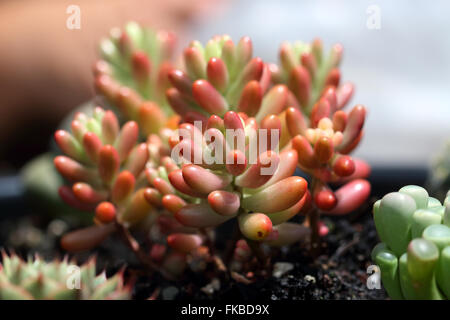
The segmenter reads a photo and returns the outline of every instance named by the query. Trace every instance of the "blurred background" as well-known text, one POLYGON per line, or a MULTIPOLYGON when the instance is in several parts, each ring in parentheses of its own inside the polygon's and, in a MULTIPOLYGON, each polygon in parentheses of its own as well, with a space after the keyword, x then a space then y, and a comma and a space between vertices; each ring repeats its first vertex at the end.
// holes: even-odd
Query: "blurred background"
POLYGON ((143 1, 139 0, 78 0, 72 1, 50 0, 2 0, 0 7, 0 198, 21 194, 22 186, 16 175, 19 169, 29 160, 48 149, 55 129, 69 111, 94 97, 91 68, 95 60, 98 41, 114 26, 123 26, 127 20, 135 20, 145 25, 172 30, 179 34, 179 49, 183 48, 192 37, 205 42, 213 35, 227 33, 235 39, 248 34, 253 40, 255 54, 270 62, 276 62, 279 44, 284 40, 292 41, 299 40, 310 41, 316 37, 322 38, 326 49, 338 41, 344 45, 344 56, 341 68, 344 81, 352 81, 357 87, 351 104, 361 103, 369 108, 364 140, 354 154, 369 161, 373 166, 372 182, 392 186, 392 180, 400 185, 411 183, 423 184, 432 159, 450 136, 450 25, 450 2, 441 0, 432 2, 399 0, 348 1, 316 0, 307 1, 289 0, 192 0, 143 1), (69 30, 66 26, 67 8, 72 3, 81 8, 81 29, 69 30))
POLYGON ((365 127, 365 137, 355 153, 375 166, 394 167, 419 167, 429 165, 431 158, 443 145, 444 141, 450 138, 450 39, 447 34, 450 29, 450 3, 446 1, 434 1, 432 6, 428 1, 384 1, 380 0, 364 1, 335 1, 261 0, 257 1, 246 0, 233 2, 228 11, 214 20, 195 28, 194 35, 204 42, 214 33, 228 33, 234 38, 249 34, 253 41, 255 52, 265 60, 276 62, 278 45, 284 40, 293 41, 297 40, 310 41, 316 37, 323 38, 325 49, 338 41, 344 45, 344 54, 341 66, 344 81, 351 81, 357 86, 352 104, 363 104, 368 107, 369 113, 365 127), (379 17, 379 29, 375 28, 374 21, 367 21, 379 17))

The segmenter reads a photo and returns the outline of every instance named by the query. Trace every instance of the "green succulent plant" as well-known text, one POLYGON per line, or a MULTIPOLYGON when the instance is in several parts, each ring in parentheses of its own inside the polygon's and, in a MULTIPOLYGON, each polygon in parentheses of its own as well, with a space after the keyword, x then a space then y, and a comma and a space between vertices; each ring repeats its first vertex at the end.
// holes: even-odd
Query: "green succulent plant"
POLYGON ((437 199, 430 197, 425 189, 418 186, 410 185, 402 188, 397 192, 389 193, 375 203, 373 209, 375 225, 381 241, 372 251, 372 258, 381 269, 381 279, 386 290, 390 297, 394 299, 450 299, 450 191, 448 192, 443 205, 437 199))
POLYGON ((37 256, 33 259, 24 260, 15 254, 8 255, 3 250, 2 255, 2 262, 0 265, 0 300, 103 300, 107 299, 120 300, 130 299, 131 293, 130 287, 124 285, 121 271, 108 279, 104 271, 96 276, 96 263, 95 258, 92 258, 86 263, 80 267, 70 261, 66 258, 61 261, 55 260, 51 262, 45 262, 41 257, 37 256))

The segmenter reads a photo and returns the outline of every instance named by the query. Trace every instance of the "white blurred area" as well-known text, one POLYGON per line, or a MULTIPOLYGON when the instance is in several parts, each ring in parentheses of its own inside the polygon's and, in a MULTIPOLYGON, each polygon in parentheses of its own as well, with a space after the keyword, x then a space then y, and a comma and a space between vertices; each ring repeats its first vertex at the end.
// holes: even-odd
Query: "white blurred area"
POLYGON ((316 37, 322 38, 326 50, 336 41, 344 45, 344 55, 341 67, 343 80, 353 82, 356 86, 356 93, 351 102, 352 106, 358 103, 367 105, 369 112, 365 128, 365 137, 354 155, 364 158, 375 166, 428 166, 432 158, 444 145, 444 141, 450 138, 450 1, 413 1, 409 0, 385 1, 281 0, 234 0, 224 14, 207 23, 196 27, 194 36, 204 42, 213 35, 227 33, 235 39, 248 34, 253 40, 254 54, 270 62, 276 62, 279 44, 284 40, 300 40, 309 41, 316 37), (366 11, 370 5, 377 5, 381 10, 380 30, 369 30, 366 25, 369 15, 366 11))

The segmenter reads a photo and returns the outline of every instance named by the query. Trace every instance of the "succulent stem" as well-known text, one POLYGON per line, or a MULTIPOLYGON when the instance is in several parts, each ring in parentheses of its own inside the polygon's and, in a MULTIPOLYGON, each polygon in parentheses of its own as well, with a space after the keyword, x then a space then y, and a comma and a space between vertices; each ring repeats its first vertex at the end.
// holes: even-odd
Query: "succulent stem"
POLYGON ((232 237, 228 243, 224 256, 224 261, 226 266, 230 266, 229 265, 233 257, 234 251, 237 241, 239 241, 242 237, 242 233, 241 235, 240 229, 237 222, 235 222, 234 225, 233 234, 232 232, 232 237))
POLYGON ((165 278, 168 280, 175 281, 176 279, 169 273, 155 264, 154 262, 150 260, 148 255, 144 252, 135 238, 131 234, 127 228, 122 224, 120 222, 116 221, 117 230, 122 239, 125 243, 133 252, 138 259, 149 271, 153 272, 157 272, 161 274, 165 278))
POLYGON ((261 243, 258 241, 247 239, 246 240, 253 254, 257 259, 260 267, 262 267, 261 270, 266 270, 269 268, 270 264, 270 257, 266 255, 263 251, 261 247, 261 243))
MULTIPOLYGON (((313 204, 307 214, 308 223, 311 230, 310 245, 310 252, 313 257, 317 257, 320 252, 320 237, 319 230, 320 212, 318 208, 313 204)), ((311 190, 314 190, 315 186, 321 181, 313 176, 311 184, 311 190)))
POLYGON ((225 264, 220 256, 215 253, 215 247, 214 242, 211 238, 210 233, 204 228, 200 228, 200 233, 204 236, 205 240, 205 244, 208 248, 210 253, 212 262, 213 262, 215 267, 220 273, 224 273, 227 274, 228 270, 225 264))

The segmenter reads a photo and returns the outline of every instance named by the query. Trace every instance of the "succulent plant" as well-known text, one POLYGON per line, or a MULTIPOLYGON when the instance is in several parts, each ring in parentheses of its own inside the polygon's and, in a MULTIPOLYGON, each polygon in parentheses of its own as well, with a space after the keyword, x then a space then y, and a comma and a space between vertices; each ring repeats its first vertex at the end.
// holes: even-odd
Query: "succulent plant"
MULTIPOLYGON (((286 116, 287 128, 293 137, 291 141, 292 148, 298 152, 299 158, 299 167, 305 172, 315 178, 316 184, 312 192, 317 207, 331 214, 342 214, 352 211, 361 205, 370 193, 370 184, 365 180, 361 180, 370 174, 370 167, 362 160, 354 159, 348 155, 357 145, 361 137, 361 129, 364 122, 365 110, 363 106, 358 105, 348 114, 341 110, 336 112, 332 115, 328 112, 315 118, 315 112, 311 120, 310 127, 302 126, 301 114, 298 109, 290 108, 286 110, 286 116), (333 193, 326 184, 347 184, 337 191, 333 193)), ((321 99, 314 107, 313 112, 322 105, 329 106, 326 100, 321 99)), ((335 91, 330 89, 330 96, 335 91)))
POLYGON ((437 199, 430 197, 424 188, 417 186, 410 185, 402 188, 397 192, 389 193, 375 203, 373 210, 375 225, 381 241, 372 251, 372 258, 381 270, 381 278, 384 286, 390 297, 394 299, 450 299, 450 190, 448 193, 443 205, 437 199))
POLYGON ((355 106, 349 114, 341 110, 349 101, 353 93, 353 85, 349 83, 339 86, 340 73, 337 68, 342 55, 342 47, 335 44, 328 59, 323 58, 322 46, 319 40, 314 41, 312 45, 298 44, 292 46, 286 43, 280 50, 281 66, 271 65, 272 79, 275 84, 266 85, 268 65, 263 63, 259 58, 252 58, 251 41, 245 37, 235 46, 229 36, 219 36, 210 40, 205 47, 194 41, 184 52, 185 71, 175 69, 168 74, 173 87, 167 91, 168 101, 185 122, 201 121, 207 126, 208 120, 207 115, 220 116, 231 110, 236 112, 244 118, 254 118, 256 123, 272 129, 278 129, 280 133, 279 148, 291 148, 297 151, 299 167, 314 178, 310 188, 314 205, 310 215, 311 219, 313 242, 317 242, 321 223, 318 218, 320 210, 330 214, 345 214, 358 208, 367 198, 370 192, 370 185, 365 179, 370 173, 370 168, 364 161, 351 158, 348 154, 356 148, 362 137, 366 110, 362 105, 355 106), (328 184, 346 184, 333 193, 328 184), (232 69, 237 62, 242 68, 232 69), (255 71, 252 77, 248 76, 250 70, 255 71), (300 95, 307 92, 307 100, 300 95))
MULTIPOLYGON (((154 205, 154 195, 146 182, 147 168, 157 167, 168 152, 158 135, 150 135, 145 143, 138 143, 140 129, 135 121, 128 121, 120 129, 118 120, 112 111, 96 107, 91 118, 83 113, 76 113, 71 124, 71 132, 60 130, 55 133, 55 140, 65 155, 58 156, 53 160, 58 172, 71 184, 59 187, 59 195, 67 204, 79 210, 93 213, 94 225, 67 233, 61 240, 61 247, 70 252, 84 251, 98 246, 112 234, 118 232, 143 263, 153 270, 159 270, 168 278, 172 277, 171 271, 179 274, 186 259, 181 253, 187 252, 183 246, 172 245, 176 251, 171 253, 166 250, 158 250, 158 245, 170 233, 188 230, 175 222, 174 218, 161 210, 157 211, 154 205), (127 229, 137 227, 149 232, 157 229, 156 237, 152 239, 155 243, 152 256, 143 254, 141 248, 127 229), (165 270, 159 269, 163 265, 165 270)), ((199 246, 202 242, 202 238, 198 237, 199 246)), ((188 229, 191 233, 197 230, 188 229)))
POLYGON ((71 133, 60 129, 55 134, 55 140, 65 155, 58 156, 53 160, 58 172, 72 185, 60 187, 59 192, 62 199, 71 206, 81 210, 95 212, 94 220, 97 225, 76 231, 65 236, 62 240, 63 247, 70 251, 86 250, 97 245, 107 238, 116 228, 116 222, 128 227, 145 219, 152 211, 151 205, 145 200, 142 182, 145 178, 143 172, 148 159, 148 148, 146 143, 137 144, 138 136, 138 125, 132 121, 127 122, 120 130, 117 118, 112 111, 105 111, 97 106, 93 112, 93 116, 89 117, 83 113, 76 114, 71 126, 71 133))
POLYGON ((370 166, 362 160, 353 158, 348 155, 357 147, 363 136, 363 126, 365 121, 366 111, 365 106, 357 105, 348 113, 342 110, 352 97, 354 89, 351 83, 340 84, 341 75, 338 66, 341 59, 343 50, 341 45, 337 44, 333 46, 328 57, 324 57, 321 40, 316 39, 310 44, 298 42, 294 44, 283 43, 280 50, 280 66, 271 65, 272 82, 286 85, 291 93, 288 97, 289 107, 278 115, 282 123, 282 141, 290 140, 290 145, 298 154, 298 164, 300 169, 311 176, 310 190, 313 201, 309 216, 313 246, 318 246, 320 231, 322 224, 319 219, 321 213, 336 215, 346 214, 360 207, 370 194, 370 185, 366 179, 370 173, 370 166), (334 192, 330 186, 338 187, 334 192))
POLYGON ((158 133, 166 124, 172 112, 165 97, 165 92, 169 85, 167 74, 172 68, 172 57, 176 41, 172 33, 164 31, 156 31, 142 27, 134 22, 129 22, 123 30, 116 28, 111 31, 111 36, 100 43, 100 51, 102 58, 94 66, 96 88, 111 104, 119 110, 125 119, 137 121, 142 131, 145 136, 154 133, 158 133))
POLYGON ((337 98, 336 103, 338 110, 347 104, 353 93, 354 89, 352 83, 346 83, 339 87, 341 74, 338 68, 342 58, 343 52, 343 47, 339 44, 334 44, 327 57, 323 52, 323 45, 320 39, 316 39, 311 43, 305 43, 298 41, 294 43, 284 42, 281 46, 279 53, 280 65, 271 64, 270 69, 273 83, 279 83, 286 84, 293 94, 291 104, 292 106, 299 107, 305 114, 310 115, 314 105, 320 98, 328 87, 335 87, 337 98))
POLYGON ((118 84, 133 89, 139 93, 142 99, 154 101, 162 105, 165 103, 164 92, 167 86, 167 72, 172 69, 171 62, 176 42, 174 34, 163 30, 155 31, 151 29, 143 27, 134 22, 129 22, 123 30, 116 28, 111 30, 110 37, 102 40, 100 44, 100 51, 102 58, 95 66, 94 71, 98 72, 97 78, 108 76, 118 84))
POLYGON ((107 279, 105 271, 96 276, 96 260, 93 258, 80 267, 72 262, 65 259, 61 261, 57 260, 50 262, 46 262, 38 256, 33 259, 29 259, 25 261, 15 254, 8 255, 2 250, 2 262, 0 265, 0 300, 104 300, 108 299, 119 300, 131 299, 131 288, 124 285, 122 271, 107 279))
MULTIPOLYGON (((193 120, 202 120, 206 123, 210 115, 216 115, 222 117, 228 111, 244 112, 249 116, 256 116, 257 120, 263 116, 256 113, 262 112, 279 97, 276 92, 264 97, 263 96, 270 84, 270 73, 267 65, 259 57, 252 58, 253 52, 251 38, 243 37, 236 45, 228 35, 212 37, 204 47, 199 41, 193 41, 184 51, 183 55, 184 69, 174 69, 169 72, 169 80, 173 87, 167 90, 166 94, 168 101, 175 112, 181 116, 183 122, 193 122, 193 120)), ((282 94, 286 94, 287 90, 283 88, 282 94)))
POLYGON ((370 186, 364 178, 371 172, 368 165, 347 155, 361 140, 366 108, 358 105, 348 114, 340 109, 347 103, 353 93, 353 86, 349 84, 339 87, 339 72, 337 68, 342 52, 339 46, 333 47, 329 60, 323 59, 318 40, 310 46, 281 47, 281 67, 270 65, 253 56, 252 41, 244 36, 236 45, 228 35, 214 37, 204 46, 195 40, 183 51, 181 67, 173 67, 170 60, 175 38, 166 32, 153 32, 131 22, 123 31, 116 30, 100 45, 103 58, 95 67, 97 89, 120 114, 125 123, 119 132, 119 122, 112 112, 96 108, 90 118, 79 112, 72 123, 72 134, 60 130, 54 136, 65 155, 54 159, 58 171, 73 185, 60 188, 60 196, 72 206, 94 212, 95 226, 73 232, 62 238, 63 247, 72 251, 88 249, 96 246, 113 232, 118 231, 143 263, 152 269, 178 276, 187 266, 198 271, 204 269, 207 262, 214 262, 219 270, 224 271, 214 247, 214 231, 217 226, 235 217, 238 233, 237 241, 245 239, 247 247, 240 242, 240 249, 248 248, 265 266, 267 261, 263 248, 291 245, 312 236, 313 243, 329 231, 319 219, 320 210, 331 214, 343 214, 358 208, 370 193, 370 186), (142 249, 131 234, 130 226, 146 231, 152 243, 149 253, 142 249), (312 177, 310 184, 294 174, 297 166, 312 177), (288 221, 300 212, 309 217, 301 224, 288 221), (312 82, 305 84, 297 75, 306 69, 312 82), (307 103, 302 94, 304 84, 310 91, 307 103), (332 192, 331 184, 344 185, 332 192), (285 55, 293 57, 289 64, 285 55))
MULTIPOLYGON (((178 170, 174 165, 167 177, 175 191, 190 202, 188 205, 184 199, 171 195, 171 201, 181 203, 183 200, 186 204, 173 211, 176 219, 182 224, 189 227, 200 228, 214 227, 234 217, 238 219, 241 233, 248 239, 258 241, 266 239, 272 232, 272 226, 280 224, 295 216, 309 200, 307 192, 307 182, 301 177, 292 176, 297 165, 297 155, 294 150, 288 149, 278 154, 275 150, 259 149, 257 145, 261 135, 254 118, 243 118, 235 112, 228 110, 223 119, 217 116, 211 116, 204 134, 193 125, 186 123, 180 124, 180 130, 185 130, 188 134, 177 141, 176 137, 172 140, 173 148, 172 156, 176 158, 180 154, 180 159, 183 164, 178 170), (235 145, 235 136, 230 137, 228 130, 241 135, 242 146, 235 145), (196 133, 202 140, 194 142, 196 133)), ((279 137, 272 140, 273 147, 279 143, 279 137)), ((270 128, 266 129, 265 134, 270 135, 270 128)))

